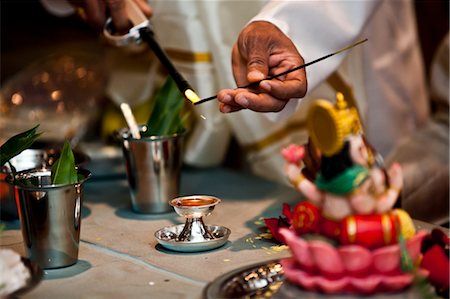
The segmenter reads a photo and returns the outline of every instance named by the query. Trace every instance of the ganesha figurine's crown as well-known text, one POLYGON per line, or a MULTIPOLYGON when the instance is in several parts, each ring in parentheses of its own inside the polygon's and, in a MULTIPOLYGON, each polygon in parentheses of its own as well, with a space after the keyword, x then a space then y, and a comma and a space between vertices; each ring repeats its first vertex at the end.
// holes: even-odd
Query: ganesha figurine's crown
POLYGON ((338 92, 336 95, 336 103, 333 104, 326 100, 319 99, 313 103, 309 110, 307 123, 309 134, 314 145, 326 156, 331 156, 339 152, 343 146, 347 136, 362 133, 362 129, 357 110, 353 107, 349 108, 342 93, 338 92))

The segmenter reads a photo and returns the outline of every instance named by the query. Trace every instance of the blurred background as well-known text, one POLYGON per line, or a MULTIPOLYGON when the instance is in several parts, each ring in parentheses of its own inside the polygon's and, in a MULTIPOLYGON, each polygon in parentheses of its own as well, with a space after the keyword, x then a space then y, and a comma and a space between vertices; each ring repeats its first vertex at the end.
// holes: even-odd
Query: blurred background
POLYGON ((51 143, 58 143, 69 138, 74 146, 83 138, 96 135, 98 130, 99 108, 105 103, 104 90, 109 76, 102 58, 104 49, 95 32, 76 17, 58 18, 48 13, 39 1, 1 1, 1 53, 0 142, 4 142, 8 137, 32 127, 37 124, 41 124, 41 131, 45 132, 41 140, 51 143))
MULTIPOLYGON (((111 131, 124 125, 116 106, 107 97, 105 91, 109 77, 107 57, 108 47, 98 34, 77 16, 58 17, 47 12, 38 0, 2 0, 0 5, 1 13, 1 66, 0 81, 1 85, 0 110, 0 143, 4 142, 7 137, 40 123, 46 142, 58 142, 66 138, 72 140, 72 145, 76 145, 81 141, 99 140, 109 143, 111 131)), ((432 56, 437 46, 449 28, 449 2, 445 0, 430 0, 426 1, 415 1, 418 25, 424 59, 428 72, 432 56)), ((145 104, 141 110, 143 115, 148 115, 145 104)), ((230 148, 234 151, 235 142, 230 148)))

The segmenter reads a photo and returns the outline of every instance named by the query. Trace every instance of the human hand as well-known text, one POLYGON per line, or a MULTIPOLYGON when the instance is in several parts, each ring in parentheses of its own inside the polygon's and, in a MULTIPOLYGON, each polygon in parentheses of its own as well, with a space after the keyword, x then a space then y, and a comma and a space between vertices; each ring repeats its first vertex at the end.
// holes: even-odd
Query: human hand
POLYGON ((303 68, 271 80, 263 80, 266 77, 275 75, 302 65, 304 61, 292 41, 273 24, 265 21, 254 21, 242 30, 232 52, 232 67, 234 78, 238 86, 243 86, 260 81, 254 88, 225 89, 218 92, 219 107, 221 112, 225 113, 234 112, 243 109, 250 109, 259 112, 280 112, 291 98, 300 98, 305 95, 307 88, 306 72, 303 68))
MULTIPOLYGON (((110 16, 111 18, 117 33, 122 34, 127 33, 129 29, 133 26, 129 19, 125 4, 126 0, 68 0, 72 5, 83 11, 82 16, 92 27, 99 31, 102 31, 108 17, 110 16)), ((146 0, 129 0, 134 2, 144 14, 146 17, 151 17, 153 13, 151 6, 149 6, 146 0)))

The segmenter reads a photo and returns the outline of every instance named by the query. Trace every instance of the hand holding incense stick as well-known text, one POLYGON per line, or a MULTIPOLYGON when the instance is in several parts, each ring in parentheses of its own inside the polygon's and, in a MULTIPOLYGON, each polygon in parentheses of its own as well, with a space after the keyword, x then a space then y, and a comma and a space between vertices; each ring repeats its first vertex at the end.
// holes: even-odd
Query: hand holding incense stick
POLYGON ((187 99, 193 103, 198 102, 200 99, 191 86, 178 71, 172 63, 168 56, 155 39, 151 26, 147 18, 134 1, 130 0, 125 0, 125 7, 130 20, 134 27, 130 29, 128 34, 120 36, 116 35, 111 32, 112 25, 111 27, 112 19, 108 20, 105 27, 104 33, 108 40, 118 46, 128 46, 131 44, 137 45, 142 44, 143 41, 148 44, 156 56, 172 78, 176 84, 179 90, 184 96, 187 99))
MULTIPOLYGON (((369 39, 365 39, 357 42, 349 46, 343 48, 337 51, 324 56, 310 62, 293 68, 284 72, 271 76, 267 77, 264 79, 248 84, 244 86, 240 86, 237 88, 248 88, 252 86, 258 85, 261 82, 265 80, 271 80, 279 77, 306 67, 335 55, 352 48, 367 41, 369 39)), ((218 97, 215 95, 210 97, 202 99, 196 102, 194 102, 194 106, 214 99, 218 97)))
MULTIPOLYGON (((165 52, 154 38, 153 32, 149 26, 145 26, 139 29, 140 38, 148 44, 174 81, 182 94, 189 100, 194 103, 200 100, 200 99, 193 89, 180 73, 176 69, 165 52)), ((126 9, 129 15, 131 22, 136 26, 143 23, 147 21, 147 19, 135 2, 131 0, 126 0, 126 9)))

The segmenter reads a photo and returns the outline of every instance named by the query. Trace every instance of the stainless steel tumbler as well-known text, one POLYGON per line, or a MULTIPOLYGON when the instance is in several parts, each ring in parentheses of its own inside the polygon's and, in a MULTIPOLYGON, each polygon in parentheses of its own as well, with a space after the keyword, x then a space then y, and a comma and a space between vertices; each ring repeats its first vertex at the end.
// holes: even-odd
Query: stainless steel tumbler
POLYGON ((15 181, 9 180, 14 185, 22 233, 26 249, 30 260, 37 262, 43 269, 60 268, 75 264, 78 259, 78 255, 81 219, 81 207, 83 200, 83 184, 91 175, 89 171, 78 168, 78 176, 83 178, 77 184, 51 185, 51 169, 42 168, 29 170, 17 173, 15 181))
MULTIPOLYGON (((60 157, 60 150, 52 149, 26 149, 18 155, 10 159, 9 162, 18 172, 30 169, 42 167, 51 167, 55 161, 60 157)), ((11 172, 9 168, 9 164, 6 164, 0 171, 0 188, 1 192, 0 203, 1 208, 0 211, 0 218, 8 220, 18 218, 18 213, 16 205, 14 187, 10 184, 6 182, 6 179, 11 172)), ((75 165, 81 166, 88 162, 91 159, 85 154, 78 151, 74 151, 75 165)))
POLYGON ((177 134, 169 136, 154 136, 138 139, 132 138, 128 130, 123 130, 120 134, 122 138, 123 154, 125 159, 127 176, 129 184, 132 210, 138 213, 145 213, 149 214, 158 213, 171 212, 172 208, 168 203, 169 200, 179 196, 179 190, 182 162, 183 144, 184 134, 177 134))

